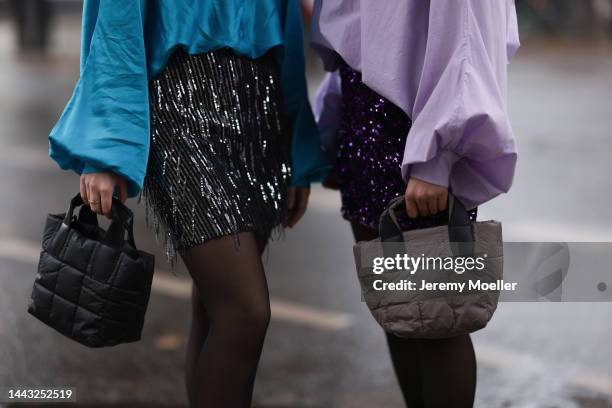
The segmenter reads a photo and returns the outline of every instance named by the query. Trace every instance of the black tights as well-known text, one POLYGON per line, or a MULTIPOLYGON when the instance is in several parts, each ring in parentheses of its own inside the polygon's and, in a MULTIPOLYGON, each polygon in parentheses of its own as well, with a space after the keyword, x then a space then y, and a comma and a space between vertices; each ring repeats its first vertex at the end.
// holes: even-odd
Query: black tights
POLYGON ((233 236, 222 237, 188 249, 182 257, 194 281, 192 293, 192 323, 187 347, 186 364, 186 383, 189 400, 192 407, 220 407, 237 408, 250 407, 255 376, 270 317, 270 304, 266 279, 260 256, 263 246, 252 233, 239 233, 239 246, 235 245, 233 236))
MULTIPOLYGON (((476 362, 473 346, 469 334, 446 339, 405 339, 387 333, 386 336, 392 361, 407 408, 469 408, 473 406, 476 386, 476 362)), ((356 224, 352 224, 353 233, 356 241, 372 240, 378 236, 377 231, 356 224)))

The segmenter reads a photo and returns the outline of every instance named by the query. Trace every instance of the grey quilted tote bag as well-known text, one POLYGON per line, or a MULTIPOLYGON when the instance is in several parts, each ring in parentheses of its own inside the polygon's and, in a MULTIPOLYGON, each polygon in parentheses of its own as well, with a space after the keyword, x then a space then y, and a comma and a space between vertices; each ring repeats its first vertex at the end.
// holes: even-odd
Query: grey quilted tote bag
POLYGON ((503 248, 501 223, 496 221, 472 222, 465 208, 460 201, 449 196, 448 225, 409 231, 401 231, 397 216, 398 211, 405 211, 404 196, 393 199, 381 216, 379 230, 381 237, 371 241, 358 242, 354 247, 354 255, 363 298, 375 319, 385 331, 404 338, 445 338, 476 331, 486 326, 496 309, 499 296, 499 284, 503 276, 503 248))

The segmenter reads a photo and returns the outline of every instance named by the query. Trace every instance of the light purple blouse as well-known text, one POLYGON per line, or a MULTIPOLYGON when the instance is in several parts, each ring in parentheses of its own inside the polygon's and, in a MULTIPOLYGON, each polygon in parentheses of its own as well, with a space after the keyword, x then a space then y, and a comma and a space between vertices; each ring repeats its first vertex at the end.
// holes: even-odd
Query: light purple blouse
POLYGON ((517 158, 516 145, 507 112, 507 65, 519 46, 517 21, 514 0, 314 0, 312 43, 323 59, 327 75, 318 93, 315 108, 324 144, 329 149, 335 146, 334 139, 338 125, 340 82, 337 70, 341 58, 354 69, 360 71, 365 84, 404 110, 414 123, 407 137, 402 167, 403 179, 413 177, 432 183, 450 187, 454 194, 470 209, 508 190, 512 183, 517 158))

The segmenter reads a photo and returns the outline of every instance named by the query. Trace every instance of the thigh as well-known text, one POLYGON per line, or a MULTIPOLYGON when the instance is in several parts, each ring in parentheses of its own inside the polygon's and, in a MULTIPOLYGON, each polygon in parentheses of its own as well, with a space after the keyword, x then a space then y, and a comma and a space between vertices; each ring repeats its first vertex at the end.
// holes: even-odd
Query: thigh
POLYGON ((187 249, 183 255, 183 259, 193 279, 198 291, 201 302, 211 320, 216 316, 233 313, 243 313, 248 315, 261 308, 269 307, 269 297, 266 279, 260 255, 260 248, 255 234, 251 232, 245 232, 232 236, 227 236, 211 240, 199 245, 187 249))
POLYGON ((193 318, 199 322, 205 322, 207 319, 206 312, 199 290, 195 282, 192 286, 191 301, 192 310, 192 314, 193 318))

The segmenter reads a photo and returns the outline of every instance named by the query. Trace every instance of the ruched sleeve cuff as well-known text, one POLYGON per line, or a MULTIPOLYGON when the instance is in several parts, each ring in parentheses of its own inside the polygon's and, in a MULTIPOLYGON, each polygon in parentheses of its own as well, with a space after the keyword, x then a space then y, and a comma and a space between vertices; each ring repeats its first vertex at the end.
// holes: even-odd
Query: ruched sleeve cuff
POLYGON ((86 163, 84 166, 81 174, 100 173, 105 172, 104 168, 98 167, 89 163, 86 163))
MULTIPOLYGON (((121 176, 126 180, 128 196, 133 197, 137 196, 141 190, 140 183, 135 180, 130 179, 128 175, 120 173, 112 172, 113 174, 117 174, 121 176)), ((84 166, 81 174, 99 173, 110 172, 104 168, 88 162, 84 166)), ((116 187, 114 194, 118 196, 118 191, 116 187)))
POLYGON ((452 169, 454 165, 459 159, 459 155, 449 150, 440 150, 434 158, 426 162, 411 164, 407 170, 409 177, 413 177, 423 181, 445 187, 449 187, 449 180, 452 169))

